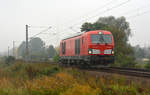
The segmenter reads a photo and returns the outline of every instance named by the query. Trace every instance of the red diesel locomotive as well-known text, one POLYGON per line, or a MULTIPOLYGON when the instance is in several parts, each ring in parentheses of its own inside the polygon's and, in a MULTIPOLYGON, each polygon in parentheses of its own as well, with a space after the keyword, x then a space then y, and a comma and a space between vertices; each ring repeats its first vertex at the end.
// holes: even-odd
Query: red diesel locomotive
POLYGON ((78 65, 82 64, 95 65, 106 65, 114 63, 114 40, 112 35, 111 32, 104 30, 96 30, 94 31, 82 32, 71 36, 64 39, 60 42, 60 62, 64 64, 68 64, 73 65, 71 64, 78 65))

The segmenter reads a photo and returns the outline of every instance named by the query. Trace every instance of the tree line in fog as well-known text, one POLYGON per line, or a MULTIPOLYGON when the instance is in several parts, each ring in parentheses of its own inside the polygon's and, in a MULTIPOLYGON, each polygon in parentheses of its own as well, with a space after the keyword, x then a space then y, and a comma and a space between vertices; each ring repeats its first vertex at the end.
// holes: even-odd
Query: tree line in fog
POLYGON ((138 45, 134 47, 134 54, 137 59, 147 58, 150 59, 150 47, 141 47, 138 45))
MULTIPOLYGON (((110 31, 113 35, 115 43, 115 49, 114 47, 115 55, 115 65, 117 65, 123 67, 134 67, 137 63, 136 64, 136 59, 148 57, 146 58, 150 58, 150 48, 142 48, 139 46, 134 47, 127 41, 129 41, 129 37, 132 35, 130 27, 129 22, 127 22, 125 17, 120 17, 116 18, 113 16, 109 16, 107 17, 100 17, 97 21, 92 23, 90 22, 85 22, 81 27, 81 32, 86 32, 92 30, 106 30, 110 31)), ((56 50, 53 45, 45 46, 44 40, 43 42, 42 39, 38 38, 34 38, 29 41, 29 58, 33 60, 45 60, 52 59, 55 55, 58 61, 59 55, 59 46, 56 50)), ((25 42, 22 42, 20 46, 18 47, 17 52, 18 57, 24 59, 26 54, 25 42)))
MULTIPOLYGON (((51 59, 59 52, 57 51, 56 50, 53 45, 46 46, 44 42, 41 38, 36 37, 36 38, 31 39, 29 42, 29 52, 28 54, 29 60, 44 61, 51 59)), ((25 59, 26 55, 26 42, 24 42, 26 41, 22 42, 18 48, 17 53, 18 58, 23 59, 25 59)))

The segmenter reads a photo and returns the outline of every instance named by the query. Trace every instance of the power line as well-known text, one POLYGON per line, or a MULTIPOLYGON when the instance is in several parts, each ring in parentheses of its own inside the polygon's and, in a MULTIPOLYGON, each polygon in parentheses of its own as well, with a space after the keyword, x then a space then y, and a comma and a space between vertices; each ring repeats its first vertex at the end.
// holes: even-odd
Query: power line
POLYGON ((150 13, 150 10, 146 11, 143 12, 139 13, 138 13, 134 15, 127 17, 129 19, 133 18, 144 15, 145 14, 146 14, 150 13))
POLYGON ((114 6, 105 10, 100 12, 93 16, 89 17, 82 21, 71 26, 74 26, 83 22, 84 21, 88 20, 92 18, 94 18, 100 15, 101 14, 103 14, 114 9, 122 6, 126 4, 132 0, 127 0, 114 6))
MULTIPOLYGON (((84 14, 83 15, 69 21, 67 22, 69 23, 77 19, 81 19, 82 17, 86 17, 85 16, 95 12, 96 11, 102 9, 111 4, 114 3, 114 0, 109 0, 111 1, 95 9, 84 14)), ((116 0, 116 1, 117 1, 118 0, 116 0)))
MULTIPOLYGON (((90 11, 84 14, 83 16, 88 15, 95 12, 96 11, 102 9, 111 4, 114 3, 114 0, 109 0, 111 1, 97 8, 92 11, 90 11)), ((73 30, 71 31, 77 31, 75 30, 74 29, 69 27, 69 29, 73 30)), ((75 19, 81 18, 81 16, 80 16, 75 19)), ((72 19, 69 23, 73 21, 72 19)), ((65 30, 68 29, 67 27, 65 30)), ((116 1, 117 1, 118 0, 116 0, 116 1)))
POLYGON ((29 28, 46 28, 50 26, 31 26, 30 24, 29 28))
MULTIPOLYGON (((109 8, 104 11, 102 11, 102 13, 105 13, 114 9, 117 8, 129 2, 129 1, 131 1, 131 0, 128 0, 112 7, 113 7, 109 8)), ((149 11, 145 11, 141 13, 138 13, 138 14, 129 17, 129 18, 134 18, 134 17, 140 16, 145 14, 150 13, 150 10, 149 11)), ((132 12, 135 12, 136 10, 139 11, 140 10, 140 8, 138 8, 124 13, 124 14, 128 14, 132 12)), ((97 17, 97 15, 99 15, 100 13, 97 14, 97 15, 92 16, 85 19, 86 20, 97 17)), ((73 27, 69 27, 69 29, 73 30, 74 32, 78 32, 73 29, 73 27)), ((63 34, 67 34, 66 32, 63 32, 63 33, 59 33, 63 35, 63 34)), ((142 7, 142 9, 145 8, 145 6, 142 7)), ((67 27, 65 30, 68 29, 67 27)), ((69 33, 69 34, 72 34, 72 33, 69 33)), ((73 24, 76 25, 76 24, 73 24)), ((149 5, 148 5, 149 6, 149 5)), ((147 7, 147 6, 146 6, 147 7)), ((78 24, 78 23, 77 23, 78 24)))
POLYGON ((149 7, 150 7, 150 4, 143 6, 129 11, 122 13, 121 14, 121 15, 128 14, 129 14, 129 15, 133 13, 138 12, 142 9, 149 7))
POLYGON ((44 34, 42 33, 47 31, 52 27, 48 27, 48 28, 36 34, 29 38, 31 38, 31 39, 37 36, 37 35, 44 34))
MULTIPOLYGON (((75 26, 78 24, 82 23, 82 22, 92 18, 95 18, 96 17, 101 13, 103 14, 114 9, 126 4, 127 3, 131 1, 132 0, 127 0, 114 6, 110 8, 100 12, 100 13, 99 13, 93 16, 87 18, 77 23, 72 25, 71 28, 69 26, 69 29, 71 29, 72 30, 74 25, 75 26)), ((63 32, 62 34, 64 34, 63 32)), ((68 29, 68 28, 67 28, 67 29, 68 29)))
MULTIPOLYGON (((128 0, 126 1, 121 3, 108 9, 102 12, 105 13, 109 11, 119 7, 129 2, 130 1, 132 0, 128 0)), ((149 13, 150 13, 150 9, 149 11, 145 11, 141 13, 139 13, 135 15, 129 17, 127 18, 132 18, 143 15, 149 13)), ((139 8, 132 10, 128 12, 123 13, 125 14, 128 14, 137 10, 138 11, 141 9, 139 8)), ((97 15, 93 16, 90 17, 85 19, 86 20, 96 17, 97 15)), ((69 27, 69 29, 73 30, 75 32, 77 32, 72 29, 74 27, 69 27)), ((66 32, 62 33, 60 34, 66 34, 64 33, 66 32)), ((142 9, 144 8, 143 6, 142 9)), ((71 34, 70 32, 69 34, 71 34)), ((146 5, 146 7, 147 7, 147 6, 146 5)), ((99 14, 99 13, 98 12, 98 14, 99 14)), ((76 25, 76 24, 75 23, 75 25, 76 25)), ((67 29, 68 29, 68 28, 67 27, 67 29)))
MULTIPOLYGON (((69 26, 69 30, 70 28, 72 31, 73 27, 74 26, 83 22, 84 21, 88 20, 89 19, 97 17, 101 12, 101 14, 103 14, 114 9, 124 5, 131 1, 132 0, 127 0, 125 1, 120 3, 112 7, 100 12, 100 13, 99 13, 93 16, 87 18, 77 23, 72 25, 71 28, 69 26)), ((66 29, 68 29, 67 27, 66 29)), ((62 34, 64 34, 63 32, 62 34)))

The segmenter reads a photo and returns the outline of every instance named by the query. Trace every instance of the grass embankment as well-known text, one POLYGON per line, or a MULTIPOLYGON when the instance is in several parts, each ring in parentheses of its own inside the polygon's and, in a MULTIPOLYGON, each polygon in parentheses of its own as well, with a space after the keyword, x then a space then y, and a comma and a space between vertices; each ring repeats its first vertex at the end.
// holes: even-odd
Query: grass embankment
POLYGON ((0 70, 0 95, 148 95, 150 92, 148 87, 144 87, 143 85, 139 85, 132 82, 127 82, 124 78, 114 77, 116 76, 110 77, 100 77, 98 78, 90 76, 87 72, 79 72, 78 70, 66 69, 60 68, 60 67, 56 65, 47 64, 41 63, 43 64, 38 63, 34 64, 27 64, 19 62, 8 66, 6 65, 2 65, 1 63, 0 70))

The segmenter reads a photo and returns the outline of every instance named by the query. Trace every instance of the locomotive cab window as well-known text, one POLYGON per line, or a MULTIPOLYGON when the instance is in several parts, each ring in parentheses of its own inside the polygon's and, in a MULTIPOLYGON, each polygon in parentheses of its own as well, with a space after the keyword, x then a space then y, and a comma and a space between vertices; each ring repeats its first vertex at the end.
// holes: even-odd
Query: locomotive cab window
POLYGON ((111 44, 112 42, 112 35, 108 34, 91 34, 91 42, 94 43, 102 43, 111 44))

